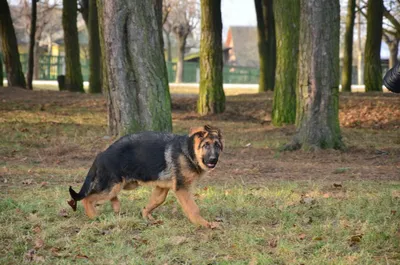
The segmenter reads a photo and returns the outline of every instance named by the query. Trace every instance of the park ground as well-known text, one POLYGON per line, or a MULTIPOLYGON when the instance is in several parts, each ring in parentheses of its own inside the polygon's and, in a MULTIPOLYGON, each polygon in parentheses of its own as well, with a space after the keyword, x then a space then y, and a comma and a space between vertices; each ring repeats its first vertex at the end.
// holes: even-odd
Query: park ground
POLYGON ((203 216, 209 220, 220 222, 220 229, 211 230, 195 227, 184 216, 173 195, 169 195, 166 202, 154 212, 159 223, 151 225, 142 220, 139 213, 150 195, 150 188, 140 188, 134 191, 124 191, 121 196, 122 214, 114 215, 109 204, 99 206, 100 214, 96 220, 89 220, 84 214, 80 203, 77 212, 72 212, 66 202, 69 198, 68 187, 79 188, 96 154, 103 150, 115 140, 107 136, 106 104, 103 96, 52 91, 28 91, 15 88, 0 88, 0 264, 40 263, 49 264, 400 264, 400 96, 387 93, 341 93, 339 114, 345 150, 330 150, 285 152, 280 149, 295 133, 294 126, 275 127, 270 124, 273 93, 233 95, 238 93, 228 92, 225 114, 200 117, 195 113, 196 95, 188 93, 172 93, 173 120, 174 132, 184 134, 191 127, 210 123, 221 128, 225 139, 225 150, 216 169, 199 182, 194 192, 203 216))

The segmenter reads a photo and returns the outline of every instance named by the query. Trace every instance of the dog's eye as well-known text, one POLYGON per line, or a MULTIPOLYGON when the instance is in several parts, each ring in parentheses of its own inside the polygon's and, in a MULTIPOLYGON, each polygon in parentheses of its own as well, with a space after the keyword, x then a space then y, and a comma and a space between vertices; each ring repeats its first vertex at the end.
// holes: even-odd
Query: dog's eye
POLYGON ((205 149, 209 149, 210 148, 210 144, 208 142, 206 143, 205 143, 204 147, 205 149))
POLYGON ((218 142, 214 142, 216 143, 214 144, 216 148, 220 148, 221 147, 219 143, 218 142))

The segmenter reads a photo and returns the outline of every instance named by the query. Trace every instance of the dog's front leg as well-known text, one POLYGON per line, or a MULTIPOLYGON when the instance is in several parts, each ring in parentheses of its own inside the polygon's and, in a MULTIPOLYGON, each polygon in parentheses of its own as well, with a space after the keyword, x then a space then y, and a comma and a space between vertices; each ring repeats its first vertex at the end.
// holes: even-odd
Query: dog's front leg
POLYGON ((219 225, 218 224, 206 221, 200 214, 200 211, 193 198, 192 194, 188 191, 184 189, 181 189, 175 192, 175 193, 178 200, 184 212, 191 222, 195 224, 203 226, 209 228, 215 228, 219 225))

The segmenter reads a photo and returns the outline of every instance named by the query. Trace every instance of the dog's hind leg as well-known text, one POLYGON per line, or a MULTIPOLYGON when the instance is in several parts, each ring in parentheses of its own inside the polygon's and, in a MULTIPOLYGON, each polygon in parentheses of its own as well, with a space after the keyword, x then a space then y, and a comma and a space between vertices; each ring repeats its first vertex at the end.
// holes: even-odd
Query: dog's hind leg
POLYGON ((117 196, 114 197, 110 200, 111 202, 114 213, 118 214, 120 211, 120 202, 117 196))
POLYGON ((152 221, 154 220, 154 219, 151 214, 152 211, 162 204, 165 200, 167 196, 169 190, 170 189, 166 188, 155 187, 153 191, 152 192, 149 202, 146 207, 142 210, 142 215, 143 217, 152 221))
POLYGON ((95 203, 96 201, 92 198, 90 198, 94 196, 88 196, 82 200, 82 203, 84 207, 86 215, 90 218, 93 219, 97 214, 95 207, 95 203))

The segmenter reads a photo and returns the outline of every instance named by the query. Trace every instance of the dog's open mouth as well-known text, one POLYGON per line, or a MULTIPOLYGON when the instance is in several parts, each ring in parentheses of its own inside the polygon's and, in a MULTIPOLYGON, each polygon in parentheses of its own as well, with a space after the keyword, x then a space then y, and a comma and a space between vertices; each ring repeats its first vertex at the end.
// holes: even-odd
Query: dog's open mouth
POLYGON ((213 168, 216 166, 216 163, 207 163, 207 165, 206 163, 207 167, 212 169, 213 168))

